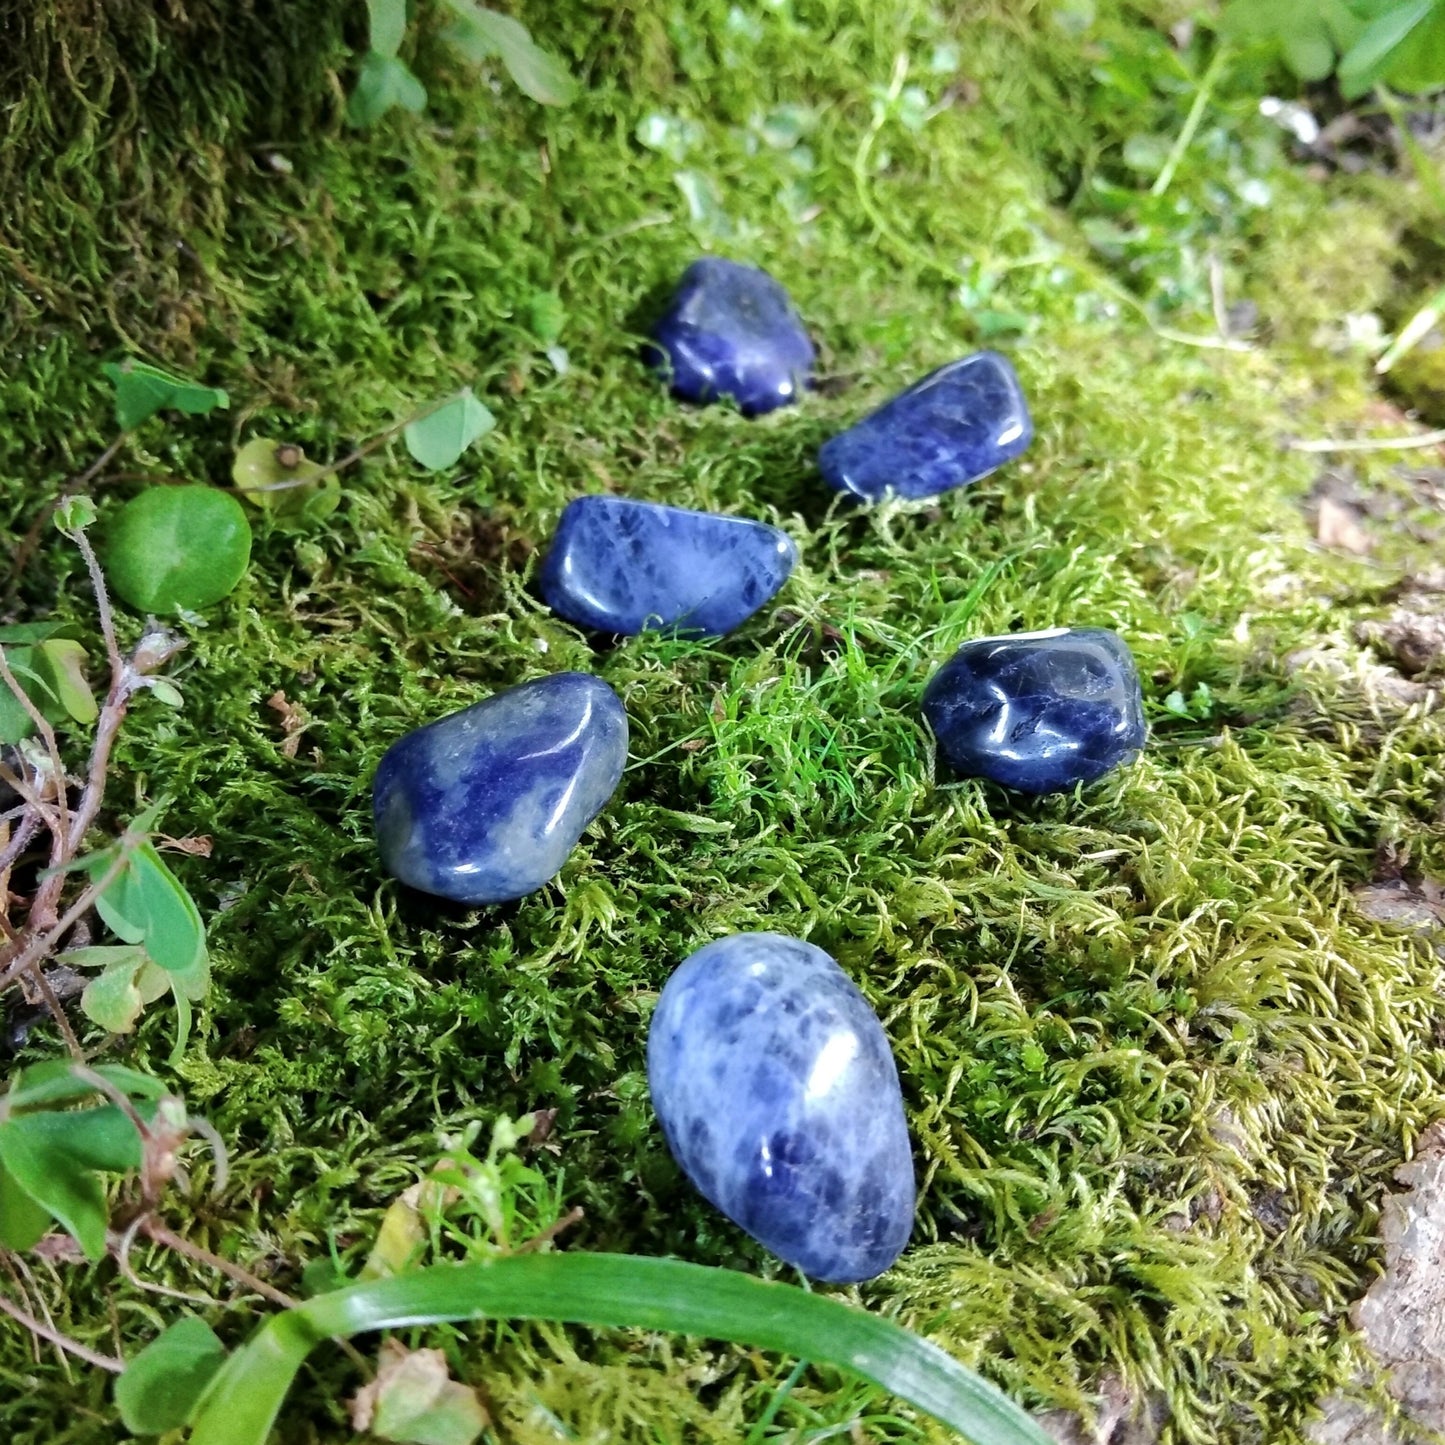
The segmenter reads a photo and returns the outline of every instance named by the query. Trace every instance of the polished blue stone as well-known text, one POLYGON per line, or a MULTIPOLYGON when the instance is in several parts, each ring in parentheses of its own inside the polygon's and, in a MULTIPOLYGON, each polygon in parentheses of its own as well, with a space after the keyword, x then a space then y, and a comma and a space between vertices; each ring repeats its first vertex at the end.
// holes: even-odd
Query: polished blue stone
POLYGON ((1023 452, 1032 440, 1033 426, 1017 376, 1006 358, 985 350, 939 368, 821 447, 817 461, 826 481, 836 489, 875 502, 891 495, 910 500, 926 499, 976 481, 1023 452))
POLYGON ((558 872, 585 828, 609 800, 621 777, 627 754, 628 726, 623 705, 609 686, 591 675, 569 671, 516 686, 405 735, 388 750, 377 769, 373 794, 376 831, 384 867, 400 881, 432 894, 473 905, 515 899, 543 887, 558 872))
POLYGON ((988 778, 1007 787, 1036 794, 1065 790, 1095 780, 1141 750, 1147 733, 1138 671, 1126 643, 1116 634, 1105 629, 1081 628, 991 637, 968 642, 927 682, 922 708, 948 764, 959 774, 988 778))
POLYGON ((647 629, 668 629, 720 637, 736 628, 777 593, 793 570, 797 555, 793 542, 783 531, 762 522, 607 496, 589 496, 573 500, 564 511, 539 578, 542 595, 554 612, 582 626, 629 636, 647 629))
POLYGON ((779 1257, 820 1281, 849 1282, 869 1279, 891 1266, 909 1239, 914 1209, 914 1176, 896 1067, 882 1028, 860 992, 827 954, 809 943, 770 933, 746 933, 721 939, 692 954, 665 984, 650 1026, 647 1067, 653 1102, 670 1150, 689 1179, 710 1202, 779 1257))
POLYGON ((763 270, 715 257, 704 257, 687 268, 665 314, 655 325, 652 335, 665 355, 653 358, 669 373, 674 394, 686 400, 704 403, 731 396, 746 415, 758 415, 795 401, 809 382, 815 357, 814 348, 784 288, 763 270))

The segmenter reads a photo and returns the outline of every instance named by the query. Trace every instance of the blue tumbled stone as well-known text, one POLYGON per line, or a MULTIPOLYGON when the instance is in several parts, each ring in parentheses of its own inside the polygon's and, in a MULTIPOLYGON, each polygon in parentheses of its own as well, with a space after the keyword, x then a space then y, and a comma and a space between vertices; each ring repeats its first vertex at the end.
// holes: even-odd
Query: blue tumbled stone
POLYGON ((733 630, 776 594, 795 567, 797 553, 792 541, 783 531, 762 522, 607 496, 589 496, 573 500, 564 511, 541 572, 540 589, 548 605, 561 616, 584 627, 626 635, 661 627, 719 637, 733 630))
POLYGON ((515 899, 540 888, 556 875, 587 825, 606 804, 620 780, 627 754, 628 724, 622 704, 609 685, 590 675, 569 671, 519 685, 407 734, 386 751, 377 770, 373 790, 375 825, 383 864, 400 881, 429 893, 472 905, 515 899))
POLYGON ((948 764, 959 774, 988 778, 1007 787, 1036 794, 1066 790, 1094 780, 1129 759, 1143 747, 1147 731, 1138 672, 1126 643, 1116 634, 1105 629, 1083 628, 1007 635, 969 641, 927 682, 922 708, 948 764))
POLYGON ((896 1068, 883 1030, 862 995, 828 954, 809 943, 770 933, 744 933, 721 939, 692 954, 664 985, 648 1037, 648 1073, 653 1102, 670 1150, 689 1179, 710 1202, 780 1258, 817 1279, 836 1282, 866 1281, 891 1266, 909 1239, 914 1209, 914 1176, 896 1068))
POLYGON ((911 500, 926 499, 976 481, 1023 452, 1032 440, 1033 426, 1017 376, 1006 358, 987 350, 940 367, 847 430, 827 440, 819 451, 818 464, 827 482, 836 489, 873 502, 891 495, 911 500))
POLYGON ((655 325, 652 335, 666 357, 657 358, 670 372, 673 393, 686 400, 704 403, 731 396, 746 415, 758 415, 794 401, 809 382, 816 353, 783 287, 763 270, 715 257, 704 257, 687 268, 665 314, 655 325))

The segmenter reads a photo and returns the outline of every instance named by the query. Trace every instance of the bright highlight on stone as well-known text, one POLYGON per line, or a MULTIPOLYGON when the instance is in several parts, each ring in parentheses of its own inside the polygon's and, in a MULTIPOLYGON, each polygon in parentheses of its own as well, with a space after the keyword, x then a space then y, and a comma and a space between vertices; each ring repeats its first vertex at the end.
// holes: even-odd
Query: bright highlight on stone
POLYGON ((715 1206, 779 1257, 820 1281, 849 1282, 869 1279, 892 1266, 911 1232, 915 1197, 912 1163, 896 1067, 882 1028, 860 992, 827 954, 813 945, 777 934, 748 932, 718 940, 691 955, 666 983, 653 1017, 648 1040, 648 1071, 653 1100, 668 1145, 689 1180, 715 1206))
POLYGON ((929 680, 923 696, 923 710, 947 762, 958 774, 988 778, 1007 787, 1035 794, 1063 791, 1093 781, 1132 757, 1143 747, 1147 734, 1139 676, 1129 648, 1115 632, 1097 628, 1063 629, 980 639, 968 642, 929 680))
POLYGON ((687 268, 665 314, 656 324, 652 334, 665 356, 657 359, 670 376, 673 393, 690 402, 708 402, 731 396, 746 415, 757 415, 794 402, 810 382, 815 350, 784 288, 763 270, 715 257, 704 257, 687 268))
POLYGON ((375 825, 383 863, 392 876, 420 890, 462 903, 487 904, 518 898, 540 888, 556 875, 588 824, 608 802, 620 779, 627 757, 628 725, 622 703, 608 685, 590 674, 559 673, 514 687, 406 735, 389 749, 379 765, 374 784, 375 825))
POLYGON ((892 495, 909 500, 926 499, 977 481, 1024 451, 1032 440, 1033 426, 1017 376, 1008 360, 987 350, 944 365, 821 447, 817 461, 828 484, 872 503, 892 495))
POLYGON ((580 626, 625 635, 662 627, 720 637, 733 630, 775 595, 790 575, 798 556, 792 540, 781 530, 761 522, 614 497, 590 496, 574 500, 564 511, 539 579, 542 596, 555 612, 580 626))

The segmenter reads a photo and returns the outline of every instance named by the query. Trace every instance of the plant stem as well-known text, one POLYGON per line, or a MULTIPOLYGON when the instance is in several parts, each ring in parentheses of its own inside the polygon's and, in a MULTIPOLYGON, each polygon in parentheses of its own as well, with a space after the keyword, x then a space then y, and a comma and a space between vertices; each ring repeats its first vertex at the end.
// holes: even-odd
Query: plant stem
POLYGON ((0 1293, 0 1310, 9 1315, 33 1334, 50 1341, 67 1352, 111 1373, 121 1374, 126 1368, 124 1360, 94 1351, 34 1317, 0 1293))
POLYGON ((1184 124, 1150 190, 1150 196, 1159 197, 1166 193, 1198 129, 1229 54, 1228 47, 1221 44, 1215 53, 1200 82, 1184 124))
POLYGON ((18 548, 12 563, 10 582, 5 593, 7 601, 14 598, 24 571, 39 544, 45 528, 62 502, 87 486, 115 456, 130 436, 129 430, 123 430, 84 471, 63 483, 58 493, 42 510, 18 548))

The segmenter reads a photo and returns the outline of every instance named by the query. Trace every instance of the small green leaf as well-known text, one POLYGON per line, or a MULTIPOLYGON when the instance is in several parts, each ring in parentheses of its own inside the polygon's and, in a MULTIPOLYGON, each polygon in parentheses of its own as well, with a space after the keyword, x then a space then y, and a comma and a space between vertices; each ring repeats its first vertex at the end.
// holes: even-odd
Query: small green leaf
POLYGON ((97 517, 95 502, 89 496, 78 495, 64 499, 57 508, 54 515, 54 523, 58 530, 72 533, 82 531, 93 525, 97 517))
POLYGON ((130 431, 161 409, 174 409, 191 415, 204 415, 216 408, 227 408, 230 399, 224 390, 201 385, 132 358, 127 358, 119 364, 107 363, 101 369, 116 387, 116 416, 122 430, 130 431))
POLYGON ((183 695, 173 682, 165 678, 157 678, 151 681, 149 689, 153 697, 164 705, 176 709, 182 708, 184 704, 183 695))
MULTIPOLYGON (((169 973, 192 974, 205 954, 205 930, 193 900, 149 842, 143 842, 129 850, 120 872, 98 897, 96 908, 107 925, 127 943, 141 944, 150 958, 169 973)), ((84 859, 85 868, 94 883, 103 879, 113 866, 113 855, 107 851, 84 859)))
POLYGON ((373 53, 385 57, 396 56, 405 35, 406 25, 406 0, 367 0, 370 48, 373 53))
POLYGON ((471 1445, 487 1426, 488 1416, 474 1390, 450 1379, 445 1354, 439 1349, 410 1350, 394 1339, 382 1343, 376 1378, 359 1392, 352 1406, 353 1427, 399 1445, 471 1445))
POLYGON ((445 36, 470 61, 477 64, 494 55, 499 58, 513 80, 524 93, 541 104, 563 106, 570 104, 577 94, 577 84, 561 61, 536 45, 526 27, 515 19, 475 4, 472 0, 447 0, 447 4, 457 17, 457 23, 446 30, 445 36))
POLYGON ((0 1247, 22 1253, 33 1247, 49 1230, 53 1217, 50 1212, 30 1198, 3 1166, 0 1166, 0 1247))
POLYGON ((695 233, 707 239, 729 238, 734 229, 731 218, 724 208, 717 186, 708 175, 689 170, 674 172, 673 180, 686 201, 695 233))
POLYGON ((159 612, 198 611, 217 603, 234 589, 245 572, 250 557, 251 530, 243 508, 234 497, 213 487, 189 485, 173 487, 155 487, 142 492, 125 504, 112 525, 106 546, 107 574, 117 594, 138 610, 159 612))
POLYGON ((436 410, 406 426, 404 436, 408 451, 418 463, 430 470, 440 470, 453 466, 466 449, 495 426, 495 417, 468 388, 436 410))
POLYGON ((99 975, 88 983, 82 994, 81 1007, 86 1016, 109 1032, 120 1034, 131 1032, 144 1007, 144 1002, 135 981, 137 975, 147 962, 144 951, 137 947, 121 950, 124 956, 111 961, 99 975))
POLYGON ((187 1425, 208 1385, 226 1358, 226 1349, 210 1327, 197 1316, 187 1316, 171 1324, 130 1362, 115 1384, 115 1399, 123 1425, 134 1434, 160 1434, 187 1425))
POLYGON ((43 672, 49 674, 49 681, 60 708, 72 719, 83 724, 93 723, 98 716, 98 705, 82 669, 88 655, 78 642, 62 638, 53 638, 41 644, 37 650, 37 662, 43 664, 43 672))
POLYGON ((366 56, 347 106, 347 120, 353 126, 363 128, 372 125, 395 106, 413 113, 420 113, 425 107, 427 97, 424 86, 399 57, 372 54, 366 56))
POLYGON ((232 477, 243 500, 276 516, 318 521, 335 511, 341 500, 340 479, 319 464, 307 459, 299 446, 258 437, 249 441, 237 452, 232 469, 232 477))
POLYGON ((52 1131, 34 1127, 46 1119, 66 1116, 40 1114, 8 1119, 0 1128, 0 1162, 15 1183, 40 1208, 50 1212, 77 1241, 88 1259, 100 1260, 106 1251, 107 1214, 103 1188, 96 1174, 82 1166, 57 1141, 52 1131))

